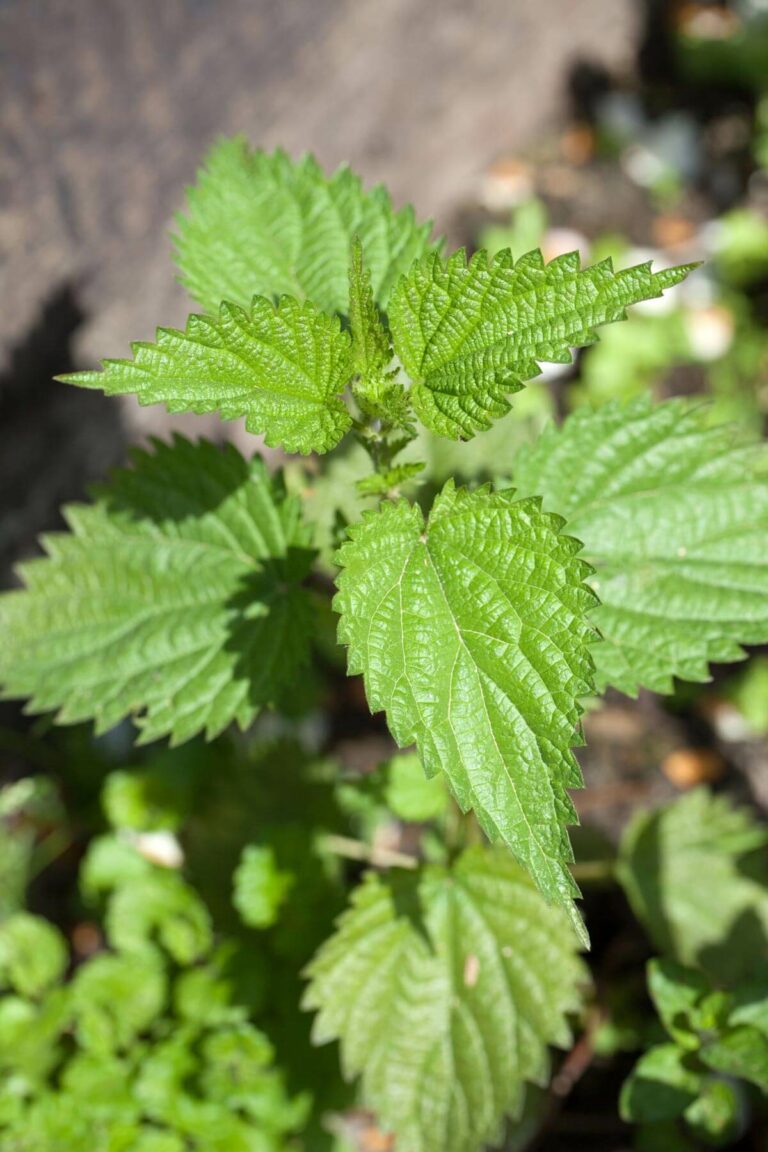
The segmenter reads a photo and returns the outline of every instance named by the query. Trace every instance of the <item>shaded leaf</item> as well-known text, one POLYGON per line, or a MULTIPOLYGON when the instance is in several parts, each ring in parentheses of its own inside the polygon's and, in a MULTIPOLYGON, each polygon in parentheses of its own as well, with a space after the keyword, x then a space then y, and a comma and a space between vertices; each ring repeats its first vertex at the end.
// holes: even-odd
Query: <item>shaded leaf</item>
POLYGON ((595 649, 599 688, 611 685, 633 695, 641 685, 660 692, 671 692, 674 675, 690 680, 708 680, 710 662, 739 660, 743 655, 742 644, 768 641, 768 487, 763 446, 742 440, 731 427, 707 426, 706 409, 679 399, 654 406, 645 396, 629 404, 611 403, 594 411, 579 409, 560 429, 550 428, 530 450, 521 452, 514 476, 524 493, 543 496, 545 507, 566 517, 569 531, 584 542, 584 557, 597 569, 592 583, 602 603, 592 618, 606 640, 595 649))
POLYGON ((473 1152, 482 1144, 498 1140, 504 1115, 518 1115, 522 1107, 525 1081, 545 1083, 548 1076, 547 1044, 568 1045, 570 1038, 566 1015, 577 1007, 584 971, 576 954, 576 941, 561 910, 546 905, 525 872, 503 851, 468 850, 449 871, 430 867, 420 879, 411 901, 371 873, 356 891, 335 935, 319 951, 309 969, 311 982, 304 1005, 318 1010, 313 1035, 317 1044, 340 1037, 344 1072, 350 1077, 362 1074, 364 1100, 396 1134, 398 1152, 473 1152))
POLYGON ((664 1044, 652 1048, 641 1057, 622 1088, 620 1100, 620 1110, 623 1120, 634 1123, 650 1123, 672 1119, 680 1115, 698 1096, 703 1083, 701 1074, 686 1063, 688 1055, 674 1044, 664 1044))
POLYGON ((726 796, 713 796, 704 789, 696 789, 660 810, 638 813, 623 836, 618 875, 635 912, 659 949, 687 965, 698 965, 715 977, 731 982, 763 974, 768 950, 768 862, 765 851, 768 833, 743 810, 735 808, 726 796))
POLYGON ((768 1093, 768 1036, 752 1025, 744 1024, 730 1030, 703 1045, 700 1054, 701 1060, 711 1068, 726 1075, 737 1077, 750 1081, 760 1088, 764 1093, 768 1093))
POLYGON ((235 721, 243 728, 252 722, 262 706, 275 701, 307 657, 311 625, 310 601, 300 585, 311 560, 308 532, 300 523, 298 502, 285 496, 279 480, 270 479, 261 460, 246 461, 233 449, 176 439, 172 446, 156 443, 154 454, 136 452, 134 470, 117 473, 109 490, 92 506, 70 506, 66 513, 71 532, 44 538, 48 558, 30 561, 20 569, 27 588, 0 597, 0 677, 9 696, 31 696, 29 707, 34 713, 57 709, 61 724, 94 718, 98 732, 108 730, 128 715, 136 718, 146 742, 167 734, 178 743, 202 731, 210 738, 235 721))

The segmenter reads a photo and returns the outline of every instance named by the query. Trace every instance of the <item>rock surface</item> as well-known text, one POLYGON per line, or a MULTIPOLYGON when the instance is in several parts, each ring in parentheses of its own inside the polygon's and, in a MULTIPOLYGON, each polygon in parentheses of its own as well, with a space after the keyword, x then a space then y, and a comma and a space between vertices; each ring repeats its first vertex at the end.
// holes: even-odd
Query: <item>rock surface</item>
POLYGON ((79 342, 81 358, 124 354, 127 339, 151 338, 156 323, 179 323, 187 310, 183 292, 173 283, 167 236, 173 213, 207 146, 220 133, 244 132, 257 144, 314 151, 329 168, 347 159, 370 181, 385 180, 398 202, 412 200, 421 214, 434 214, 441 229, 449 228, 453 211, 474 190, 480 172, 498 155, 526 145, 562 112, 568 68, 584 55, 618 68, 633 54, 637 6, 627 0, 396 0, 142 0, 7 0, 0 5, 1 85, 0 249, 14 300, 0 317, 0 340, 4 352, 25 335, 46 298, 64 283, 74 284, 88 317, 79 342))

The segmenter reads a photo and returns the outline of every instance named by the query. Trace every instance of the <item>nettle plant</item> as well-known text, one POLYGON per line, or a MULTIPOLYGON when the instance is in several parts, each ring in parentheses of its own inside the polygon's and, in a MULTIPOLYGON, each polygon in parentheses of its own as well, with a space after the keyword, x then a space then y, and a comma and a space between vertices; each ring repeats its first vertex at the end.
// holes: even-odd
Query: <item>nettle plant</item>
MULTIPOLYGON (((608 261, 583 270, 575 252, 546 264, 537 250, 514 262, 509 252, 446 255, 409 209, 396 213, 382 187, 368 192, 346 167, 327 178, 314 161, 252 151, 236 139, 216 146, 179 222, 176 251, 183 282, 202 307, 182 331, 159 329, 156 342, 134 344, 132 358, 61 379, 181 412, 217 412, 292 455, 367 453, 368 474, 330 485, 313 460, 288 484, 256 455, 179 438, 142 451, 89 504, 66 509, 69 532, 45 537, 46 556, 23 565, 24 588, 2 598, 0 671, 8 693, 67 724, 92 719, 100 733, 131 717, 143 742, 217 736, 233 724, 248 729, 264 709, 300 714, 312 653, 327 646, 329 539, 333 537, 339 639, 347 648, 349 674, 362 674, 371 712, 383 711, 397 746, 414 749, 428 778, 442 779, 451 797, 450 835, 440 851, 433 836, 419 854, 367 873, 337 927, 309 964, 307 997, 317 1043, 339 1039, 344 1073, 361 1079, 362 1099, 396 1135, 399 1152, 467 1152, 499 1138, 504 1118, 520 1115, 526 1082, 546 1082, 549 1045, 569 1045, 569 1018, 581 1005, 587 933, 578 909, 567 826, 577 819, 569 791, 583 786, 575 753, 584 701, 607 689, 671 691, 674 676, 703 681, 710 661, 738 660, 744 643, 768 642, 768 495, 763 448, 728 428, 710 425, 705 409, 680 399, 654 406, 648 399, 581 411, 511 453, 474 452, 469 484, 437 481, 438 441, 477 441, 510 410, 509 397, 538 375, 540 362, 565 363, 631 304, 656 297, 685 278, 691 265, 653 273, 649 263, 616 272, 608 261), (364 508, 354 523, 343 512, 364 508)), ((426 823, 434 814, 411 775, 397 813, 426 823)), ((257 886, 266 863, 258 854, 241 865, 257 886)))

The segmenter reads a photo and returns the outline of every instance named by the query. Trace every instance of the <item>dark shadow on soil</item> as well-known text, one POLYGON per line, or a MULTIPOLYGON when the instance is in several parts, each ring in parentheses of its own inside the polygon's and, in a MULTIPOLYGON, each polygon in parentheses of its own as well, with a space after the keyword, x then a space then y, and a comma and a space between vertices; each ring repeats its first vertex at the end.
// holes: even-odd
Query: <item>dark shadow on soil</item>
POLYGON ((64 282, 51 294, 27 334, 12 353, 7 371, 0 378, 0 426, 4 448, 0 456, 0 587, 13 584, 12 567, 21 558, 34 553, 38 534, 61 525, 59 505, 85 496, 87 486, 101 477, 124 456, 126 441, 119 404, 100 395, 69 387, 53 380, 53 375, 73 370, 72 340, 85 318, 76 285, 64 282))

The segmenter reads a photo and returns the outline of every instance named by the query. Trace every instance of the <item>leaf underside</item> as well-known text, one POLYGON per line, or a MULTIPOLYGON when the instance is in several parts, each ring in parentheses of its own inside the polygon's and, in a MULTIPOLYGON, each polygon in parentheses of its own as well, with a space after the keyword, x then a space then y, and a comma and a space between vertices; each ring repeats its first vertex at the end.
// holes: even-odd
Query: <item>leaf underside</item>
POLYGON ((662 692, 672 691, 673 676, 700 682, 709 678, 709 662, 737 661, 744 655, 741 645, 768 642, 768 489, 765 448, 739 438, 729 426, 707 427, 706 409, 681 399, 655 405, 646 397, 628 404, 612 403, 593 411, 582 409, 570 417, 561 429, 550 428, 532 448, 521 450, 514 476, 522 491, 542 496, 546 507, 566 517, 570 531, 584 543, 584 556, 597 571, 592 583, 602 603, 592 618, 606 640, 594 649, 600 691, 609 685, 634 695, 640 686, 662 692))
POLYGON ((395 213, 387 191, 381 185, 365 192, 359 178, 344 165, 328 178, 311 155, 294 162, 283 152, 251 151, 240 137, 216 144, 188 195, 188 213, 177 218, 176 257, 184 285, 200 304, 214 314, 224 299, 246 306, 254 295, 279 297, 284 294, 310 299, 327 312, 347 312, 349 255, 353 237, 359 236, 377 302, 384 307, 396 279, 430 248, 431 224, 417 224, 411 207, 395 213))
POLYGON ((499 1138, 504 1117, 519 1114, 525 1082, 547 1083, 549 1044, 567 1046, 571 1040, 566 1015, 578 1007, 584 971, 576 953, 576 941, 561 911, 545 903, 526 874, 504 851, 470 849, 448 870, 430 868, 417 883, 418 925, 402 911, 397 897, 384 881, 371 873, 357 890, 334 935, 322 947, 308 969, 311 981, 304 1007, 319 1009, 312 1036, 317 1044, 340 1038, 345 1076, 362 1075, 364 1100, 396 1134, 398 1152, 470 1152, 499 1138))
POLYGON ((278 481, 271 481, 260 459, 247 463, 231 445, 222 450, 204 442, 193 444, 177 436, 172 445, 156 443, 154 453, 135 452, 135 468, 118 473, 109 489, 92 506, 71 506, 65 511, 71 532, 45 537, 46 558, 33 560, 20 568, 26 588, 0 597, 0 678, 8 696, 29 696, 31 712, 57 710, 62 724, 94 719, 98 731, 106 731, 128 715, 136 717, 145 742, 168 734, 176 744, 202 731, 210 738, 234 721, 244 727, 289 684, 306 658, 312 623, 309 600, 300 584, 312 560, 307 530, 300 522, 298 504, 285 496, 278 481))
POLYGON ((190 315, 185 331, 158 329, 156 344, 139 342, 132 344, 133 360, 104 360, 102 371, 82 372, 59 377, 62 381, 84 387, 102 389, 107 395, 135 394, 142 405, 163 403, 170 412, 219 413, 225 420, 245 417, 247 431, 264 434, 267 445, 284 447, 288 452, 325 452, 337 444, 352 424, 341 395, 353 374, 351 340, 336 318, 325 315, 309 302, 303 305, 286 296, 277 305, 257 296, 247 310, 231 303, 222 304, 217 317, 190 315))
POLYGON ((538 362, 571 363, 573 348, 594 343, 597 326, 624 319, 629 305, 658 296, 682 280, 694 265, 652 272, 650 262, 614 273, 610 259, 582 270, 577 252, 561 256, 546 265, 538 249, 514 262, 509 249, 489 260, 487 253, 479 252, 468 263, 463 250, 444 260, 437 252, 426 256, 397 284, 388 310, 395 349, 411 379, 414 408, 426 427, 446 437, 468 439, 510 410, 508 397, 540 372, 538 362))
POLYGON ((595 599, 582 582, 590 569, 577 557, 578 543, 560 533, 561 519, 543 514, 537 500, 517 501, 512 491, 456 490, 450 481, 436 500, 426 526, 420 509, 403 501, 366 515, 337 555, 341 568, 335 606, 341 614, 339 638, 349 646, 349 672, 363 672, 371 710, 386 710, 390 728, 399 746, 417 744, 428 775, 445 772, 463 809, 473 808, 489 837, 503 839, 549 898, 565 903, 580 924, 571 900, 576 891, 567 866, 571 856, 565 825, 576 817, 567 789, 581 786, 581 774, 570 747, 578 741, 579 699, 591 690, 590 628, 585 618, 595 599))

